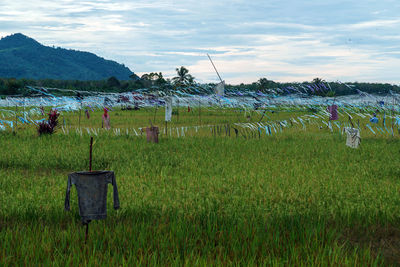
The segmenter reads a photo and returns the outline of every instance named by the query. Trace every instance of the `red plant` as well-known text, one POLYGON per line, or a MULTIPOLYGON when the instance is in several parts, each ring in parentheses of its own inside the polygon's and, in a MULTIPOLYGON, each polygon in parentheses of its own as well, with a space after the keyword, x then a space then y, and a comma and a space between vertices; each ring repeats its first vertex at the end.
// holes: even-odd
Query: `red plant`
POLYGON ((50 111, 48 120, 46 121, 40 122, 38 126, 38 131, 39 135, 46 134, 53 134, 58 124, 58 118, 60 114, 58 113, 56 109, 50 111))

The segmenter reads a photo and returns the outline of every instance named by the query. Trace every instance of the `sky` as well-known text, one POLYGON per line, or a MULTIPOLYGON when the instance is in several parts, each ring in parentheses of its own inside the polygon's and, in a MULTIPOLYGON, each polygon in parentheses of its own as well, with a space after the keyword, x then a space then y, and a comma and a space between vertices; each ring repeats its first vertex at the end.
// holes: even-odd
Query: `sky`
POLYGON ((207 56, 209 53, 223 80, 230 84, 251 83, 263 78, 280 82, 303 82, 318 77, 328 81, 357 82, 382 82, 400 85, 400 0, 356 0, 263 0, 244 1, 240 0, 165 1, 91 0, 82 1, 72 0, 0 0, 0 38, 15 33, 22 33, 45 45, 91 52, 103 57, 123 64, 139 75, 151 72, 162 72, 167 79, 175 76, 177 67, 185 66, 199 83, 218 82, 218 78, 207 56))

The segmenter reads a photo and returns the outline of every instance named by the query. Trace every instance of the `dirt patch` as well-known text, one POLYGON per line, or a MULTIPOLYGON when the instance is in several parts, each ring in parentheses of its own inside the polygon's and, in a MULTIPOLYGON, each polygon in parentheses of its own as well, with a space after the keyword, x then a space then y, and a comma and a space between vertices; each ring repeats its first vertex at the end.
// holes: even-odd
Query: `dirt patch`
POLYGON ((377 257, 379 253, 384 259, 385 263, 391 265, 400 266, 400 227, 395 227, 392 225, 388 225, 384 226, 380 225, 376 225, 367 227, 361 226, 357 226, 350 228, 346 228, 342 233, 342 235, 339 240, 345 244, 354 247, 359 247, 363 248, 367 247, 371 249, 371 254, 375 257, 377 257))

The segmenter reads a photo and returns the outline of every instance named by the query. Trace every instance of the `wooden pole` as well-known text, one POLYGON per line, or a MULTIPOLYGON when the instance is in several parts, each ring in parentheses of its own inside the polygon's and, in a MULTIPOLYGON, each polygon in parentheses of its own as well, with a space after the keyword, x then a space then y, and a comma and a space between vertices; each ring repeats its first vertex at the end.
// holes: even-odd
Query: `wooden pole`
POLYGON ((220 76, 212 60, 211 59, 211 58, 208 53, 207 55, 211 62, 219 78, 221 82, 223 82, 222 78, 220 76))
POLYGON ((91 137, 90 140, 90 145, 89 160, 89 170, 91 173, 92 169, 92 151, 93 141, 93 137, 91 137))
POLYGON ((259 121, 259 124, 261 122, 267 110, 265 109, 259 121))
POLYGON ((350 114, 348 117, 351 124, 352 128, 354 128, 354 125, 351 119, 350 114))
POLYGON ((85 245, 87 243, 88 233, 88 227, 89 223, 87 222, 84 224, 86 225, 85 238, 85 245))

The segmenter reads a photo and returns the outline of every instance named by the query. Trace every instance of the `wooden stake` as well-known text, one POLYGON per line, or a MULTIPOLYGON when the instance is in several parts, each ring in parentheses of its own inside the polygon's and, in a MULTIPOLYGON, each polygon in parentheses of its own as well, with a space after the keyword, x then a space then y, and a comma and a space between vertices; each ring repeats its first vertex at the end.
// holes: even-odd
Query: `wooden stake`
POLYGON ((90 142, 90 148, 89 163, 89 170, 91 173, 92 169, 92 151, 93 141, 93 137, 91 137, 90 142))
POLYGON ((265 109, 259 121, 259 124, 261 122, 267 110, 265 109))
POLYGON ((354 125, 351 119, 350 114, 348 117, 351 124, 352 128, 354 128, 354 125))
POLYGON ((87 243, 88 233, 88 227, 89 223, 87 223, 89 222, 85 223, 86 227, 85 236, 85 245, 87 243))

